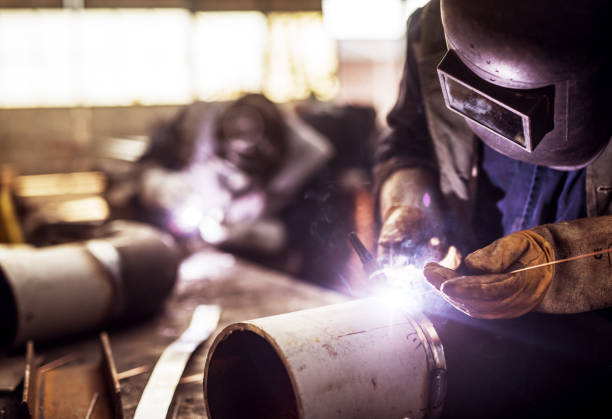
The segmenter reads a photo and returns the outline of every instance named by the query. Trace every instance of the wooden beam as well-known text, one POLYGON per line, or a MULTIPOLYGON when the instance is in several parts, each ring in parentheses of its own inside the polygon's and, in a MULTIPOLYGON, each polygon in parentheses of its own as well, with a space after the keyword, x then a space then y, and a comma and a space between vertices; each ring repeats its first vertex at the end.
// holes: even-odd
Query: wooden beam
POLYGON ((0 8, 58 8, 62 7, 62 0, 0 0, 0 8))
MULTIPOLYGON (((85 8, 182 8, 197 11, 241 11, 256 10, 265 12, 284 11, 290 12, 297 11, 321 11, 321 0, 302 0, 298 1, 286 0, 84 0, 85 8)), ((0 0, 0 8, 63 8, 63 0, 0 0)))

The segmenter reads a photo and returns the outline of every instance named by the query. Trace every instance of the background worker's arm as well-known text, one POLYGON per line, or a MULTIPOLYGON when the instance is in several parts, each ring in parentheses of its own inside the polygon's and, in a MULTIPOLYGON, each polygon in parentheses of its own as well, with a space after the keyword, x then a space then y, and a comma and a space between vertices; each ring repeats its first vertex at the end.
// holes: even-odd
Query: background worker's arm
POLYGON ((451 304, 473 317, 488 318, 513 318, 534 310, 550 313, 574 313, 612 307, 612 254, 607 253, 511 274, 509 272, 517 269, 612 248, 612 215, 539 226, 529 230, 517 232, 496 241, 484 248, 472 253, 465 258, 465 266, 469 274, 463 275, 435 264, 428 264, 425 269, 425 276, 451 304))

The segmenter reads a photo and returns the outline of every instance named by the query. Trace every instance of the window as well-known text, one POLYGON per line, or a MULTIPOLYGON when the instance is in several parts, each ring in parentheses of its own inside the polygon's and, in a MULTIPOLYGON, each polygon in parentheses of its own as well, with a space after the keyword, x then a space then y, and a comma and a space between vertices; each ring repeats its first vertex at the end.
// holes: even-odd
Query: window
POLYGON ((315 12, 293 13, 227 12, 191 12, 181 9, 89 9, 81 10, 25 9, 0 11, 0 107, 9 108, 88 106, 121 106, 189 103, 193 100, 229 100, 247 92, 263 92, 276 102, 304 98, 313 93, 323 100, 332 98, 337 90, 337 54, 335 42, 324 28, 321 13, 315 12))

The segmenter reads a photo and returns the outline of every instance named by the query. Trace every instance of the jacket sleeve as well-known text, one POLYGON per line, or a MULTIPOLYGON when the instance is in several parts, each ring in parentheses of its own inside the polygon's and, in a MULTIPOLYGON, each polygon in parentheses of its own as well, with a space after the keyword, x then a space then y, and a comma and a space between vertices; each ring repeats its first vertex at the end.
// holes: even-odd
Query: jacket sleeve
MULTIPOLYGON (((553 265, 554 271, 552 282, 537 310, 550 313, 575 313, 612 307, 612 253, 598 253, 590 256, 553 265)), ((558 260, 612 249, 612 215, 579 219, 569 222, 542 225, 533 229, 550 243, 554 252, 554 260, 558 260)))
POLYGON ((418 166, 427 168, 437 171, 437 165, 432 143, 427 127, 424 103, 421 95, 417 64, 415 54, 415 46, 420 42, 420 22, 422 9, 418 9, 409 17, 407 25, 407 45, 406 58, 397 101, 387 117, 387 122, 389 127, 378 141, 375 159, 376 164, 374 170, 374 196, 378 197, 382 185, 391 174, 399 169, 418 166))

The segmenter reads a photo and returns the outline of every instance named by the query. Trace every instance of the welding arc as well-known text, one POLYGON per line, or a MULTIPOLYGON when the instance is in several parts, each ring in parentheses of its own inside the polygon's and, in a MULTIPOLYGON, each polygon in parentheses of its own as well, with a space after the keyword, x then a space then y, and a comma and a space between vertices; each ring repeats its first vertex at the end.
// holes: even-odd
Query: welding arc
POLYGON ((365 246, 354 232, 349 233, 349 239, 351 244, 353 248, 357 254, 362 264, 366 264, 375 258, 370 252, 369 252, 365 246))
POLYGON ((547 266, 571 261, 586 258, 592 256, 600 255, 612 252, 612 249, 607 249, 580 255, 558 260, 522 268, 509 272, 509 274, 513 274, 533 269, 547 266))

